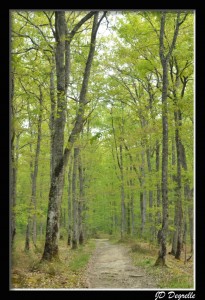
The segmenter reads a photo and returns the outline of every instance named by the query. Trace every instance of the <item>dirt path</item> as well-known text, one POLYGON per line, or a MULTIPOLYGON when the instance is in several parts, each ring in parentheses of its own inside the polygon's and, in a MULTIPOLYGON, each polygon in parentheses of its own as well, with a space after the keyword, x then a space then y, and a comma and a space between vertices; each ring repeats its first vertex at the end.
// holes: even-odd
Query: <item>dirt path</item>
POLYGON ((90 261, 88 268, 87 275, 87 285, 89 289, 152 289, 157 288, 156 284, 153 278, 150 278, 141 267, 137 267, 133 265, 128 253, 129 249, 122 245, 117 244, 111 244, 108 239, 96 239, 96 249, 94 254, 90 261))

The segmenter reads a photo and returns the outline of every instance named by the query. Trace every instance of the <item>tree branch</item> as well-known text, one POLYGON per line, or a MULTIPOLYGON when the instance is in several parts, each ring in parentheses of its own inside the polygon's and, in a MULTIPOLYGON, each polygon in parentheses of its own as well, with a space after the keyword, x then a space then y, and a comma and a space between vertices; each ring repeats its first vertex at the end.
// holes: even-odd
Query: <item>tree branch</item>
POLYGON ((95 11, 91 11, 93 12, 90 12, 79 21, 72 30, 69 34, 69 41, 70 43, 72 39, 80 27, 89 19, 97 12, 95 11))
POLYGON ((38 27, 40 26, 38 26, 32 22, 32 21, 28 19, 29 18, 20 13, 17 14, 20 15, 20 16, 28 21, 28 23, 34 27, 39 31, 49 47, 52 49, 53 49, 53 47, 49 42, 48 40, 47 42, 47 39, 44 33, 41 28, 38 27))

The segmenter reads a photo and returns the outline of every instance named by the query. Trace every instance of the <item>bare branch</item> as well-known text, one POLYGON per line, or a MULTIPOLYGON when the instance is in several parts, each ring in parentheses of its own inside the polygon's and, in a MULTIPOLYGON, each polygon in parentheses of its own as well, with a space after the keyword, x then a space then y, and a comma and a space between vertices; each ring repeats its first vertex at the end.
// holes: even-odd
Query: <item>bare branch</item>
POLYGON ((188 15, 188 13, 185 13, 185 14, 181 21, 178 22, 178 24, 179 26, 184 23, 184 22, 186 19, 188 15))
POLYGON ((52 31, 54 37, 55 39, 56 35, 54 28, 54 25, 52 23, 52 17, 54 16, 54 12, 53 11, 50 17, 49 16, 46 11, 43 11, 43 12, 47 18, 49 22, 50 27, 52 31))
POLYGON ((165 24, 166 16, 166 12, 164 12, 162 13, 161 22, 160 31, 160 35, 159 40, 160 38, 160 46, 159 51, 160 59, 163 65, 164 59, 165 61, 164 48, 164 40, 165 24))
POLYGON ((12 37, 22 37, 30 39, 33 44, 39 48, 39 46, 33 39, 33 38, 26 34, 21 34, 13 30, 11 31, 15 34, 17 35, 12 37))
POLYGON ((144 14, 143 16, 145 17, 152 27, 158 38, 160 38, 159 32, 158 31, 152 22, 149 16, 147 15, 149 14, 144 14))
POLYGON ((69 34, 69 41, 71 42, 72 39, 80 27, 89 19, 97 12, 93 11, 91 12, 90 12, 79 21, 72 30, 69 34))
POLYGON ((30 20, 28 19, 29 18, 20 13, 17 14, 20 15, 20 16, 28 21, 28 23, 34 27, 39 31, 49 47, 52 49, 53 49, 53 46, 50 44, 41 28, 38 27, 40 26, 38 26, 30 20))
POLYGON ((30 48, 25 49, 21 51, 13 52, 11 52, 12 55, 25 54, 27 52, 32 51, 30 50, 34 50, 38 51, 38 49, 34 47, 30 47, 30 48))

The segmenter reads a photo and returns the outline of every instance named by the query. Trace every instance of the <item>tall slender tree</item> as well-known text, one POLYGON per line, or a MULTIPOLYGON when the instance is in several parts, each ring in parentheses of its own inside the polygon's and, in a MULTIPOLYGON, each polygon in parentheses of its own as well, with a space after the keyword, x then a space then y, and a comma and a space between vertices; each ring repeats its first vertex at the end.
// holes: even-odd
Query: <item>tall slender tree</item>
POLYGON ((26 233, 25 250, 29 250, 30 246, 30 234, 32 229, 32 238, 34 246, 36 247, 37 233, 37 220, 36 216, 37 202, 36 195, 38 170, 39 166, 39 159, 41 143, 42 127, 42 122, 43 100, 43 96, 41 84, 40 83, 38 87, 39 89, 39 96, 35 97, 38 99, 39 103, 39 114, 37 124, 37 140, 35 152, 34 162, 35 163, 31 162, 31 198, 29 212, 27 227, 26 233))
MULTIPOLYGON (((55 144, 55 150, 57 154, 55 166, 52 177, 49 195, 48 213, 47 218, 46 240, 42 259, 47 260, 58 259, 58 244, 59 222, 59 211, 63 189, 64 175, 64 170, 67 165, 70 154, 75 141, 82 130, 84 121, 84 114, 86 102, 86 97, 90 73, 95 50, 95 45, 97 33, 100 24, 106 13, 104 13, 98 22, 99 12, 92 12, 85 16, 88 16, 82 20, 84 21, 78 24, 78 28, 88 19, 94 15, 89 52, 85 68, 82 84, 79 100, 79 106, 76 117, 74 126, 69 136, 65 150, 63 151, 63 142, 59 140, 59 136, 64 137, 64 132, 65 118, 65 86, 65 64, 64 60, 65 50, 65 41, 66 31, 65 12, 56 11, 55 14, 56 40, 57 41, 56 58, 57 82, 58 97, 57 112, 58 117, 55 126, 55 132, 56 142, 59 141, 58 150, 55 144)), ((73 33, 75 34, 77 30, 73 33)))
POLYGON ((79 228, 78 224, 79 220, 78 212, 79 206, 78 199, 77 180, 78 161, 79 159, 79 147, 74 147, 73 162, 72 184, 72 249, 76 249, 78 247, 79 239, 79 228))
POLYGON ((162 67, 162 132, 163 136, 162 143, 162 180, 161 184, 162 194, 162 223, 160 244, 160 248, 156 264, 167 265, 165 260, 167 251, 166 238, 167 240, 168 224, 169 209, 168 200, 168 107, 167 98, 169 82, 168 81, 168 67, 170 59, 176 43, 179 31, 180 25, 185 21, 187 14, 185 14, 180 21, 181 14, 182 13, 178 12, 176 17, 173 36, 170 46, 168 46, 168 50, 166 51, 165 43, 166 29, 166 22, 167 12, 162 12, 160 22, 159 48, 159 55, 162 67))
POLYGON ((11 116, 12 120, 11 127, 11 209, 11 236, 11 246, 13 246, 16 233, 16 211, 15 213, 16 207, 16 194, 17 174, 17 167, 15 157, 15 138, 16 136, 14 122, 15 115, 14 114, 14 73, 12 69, 11 78, 11 102, 10 100, 11 106, 11 116))

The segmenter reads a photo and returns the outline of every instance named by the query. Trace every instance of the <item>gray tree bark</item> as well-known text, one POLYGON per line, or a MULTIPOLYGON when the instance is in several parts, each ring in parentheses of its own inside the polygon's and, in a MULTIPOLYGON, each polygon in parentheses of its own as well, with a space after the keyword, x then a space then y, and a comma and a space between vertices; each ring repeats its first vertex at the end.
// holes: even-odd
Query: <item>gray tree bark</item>
MULTIPOLYGON (((73 145, 77 138, 83 127, 85 106, 86 104, 86 96, 88 87, 88 83, 93 59, 95 50, 95 42, 98 28, 105 14, 104 14, 98 22, 98 12, 91 12, 78 23, 70 34, 70 40, 74 35, 78 28, 88 19, 94 15, 93 25, 92 29, 90 47, 85 69, 79 101, 79 108, 76 117, 74 126, 69 136, 67 144, 63 154, 62 151, 64 150, 59 147, 55 150, 57 155, 54 171, 53 170, 49 195, 49 199, 47 219, 46 236, 44 251, 42 258, 42 260, 50 260, 59 258, 58 254, 59 222, 59 209, 62 195, 64 178, 64 170, 68 163, 68 161, 73 145)), ((64 130, 64 117, 65 97, 65 68, 64 64, 65 46, 65 36, 66 32, 65 27, 65 12, 58 11, 55 13, 56 19, 56 38, 57 42, 56 57, 57 84, 58 96, 58 104, 57 113, 60 117, 56 120, 55 127, 55 133, 56 143, 59 139, 58 130, 64 130)), ((63 132, 59 135, 63 138, 63 132)), ((61 140, 59 145, 63 144, 61 140)))
MULTIPOLYGON (((174 217, 174 222, 175 230, 173 234, 172 241, 172 247, 171 252, 170 254, 174 255, 176 254, 177 246, 178 233, 177 230, 177 218, 178 212, 177 207, 177 203, 176 198, 174 202, 175 206, 174 217)), ((175 149, 176 143, 173 137, 172 142, 172 168, 174 169, 176 164, 176 160, 175 149)), ((176 177, 174 174, 172 177, 172 180, 176 182, 176 177)))
POLYGON ((41 139, 41 135, 42 131, 41 126, 42 128, 42 122, 43 100, 43 96, 41 86, 39 86, 39 94, 40 92, 39 99, 39 115, 38 120, 37 139, 37 144, 35 153, 34 168, 32 182, 32 193, 31 197, 32 203, 34 209, 33 220, 32 219, 33 223, 32 230, 33 228, 32 236, 33 242, 36 247, 37 234, 37 230, 36 211, 37 207, 36 196, 36 188, 38 172, 39 157, 40 153, 41 139))
POLYGON ((193 235, 194 231, 193 216, 193 189, 190 189, 189 184, 186 184, 185 187, 185 196, 186 198, 189 202, 188 210, 189 226, 190 239, 191 245, 191 252, 192 254, 194 250, 194 246, 193 239, 194 239, 193 235))
POLYGON ((181 124, 179 121, 179 120, 177 112, 175 112, 175 123, 176 127, 175 132, 176 145, 177 153, 177 187, 176 191, 177 193, 176 197, 177 203, 177 247, 176 251, 175 258, 180 259, 183 242, 183 217, 182 198, 182 191, 181 172, 181 164, 180 145, 180 141, 179 126, 181 126, 181 124))
MULTIPOLYGON (((26 231, 25 250, 29 250, 30 248, 30 234, 32 230, 32 238, 34 246, 36 247, 37 232, 36 213, 37 206, 36 199, 36 188, 38 172, 38 167, 40 151, 41 141, 41 135, 42 129, 41 131, 42 121, 42 114, 43 106, 42 108, 43 100, 43 96, 41 87, 39 84, 39 98, 38 96, 39 104, 39 112, 37 128, 37 142, 35 152, 34 164, 33 164, 32 160, 30 164, 31 170, 31 198, 29 211, 27 227, 26 231)), ((29 120, 30 126, 32 126, 31 122, 29 120)), ((31 144, 30 147, 31 149, 31 144)))
MULTIPOLYGON (((182 123, 182 115, 181 111, 179 107, 178 100, 179 96, 177 92, 180 84, 181 71, 180 71, 176 57, 172 57, 170 61, 170 74, 172 82, 173 88, 172 90, 174 106, 174 111, 175 133, 175 140, 177 159, 177 174, 175 178, 172 178, 177 182, 176 193, 175 216, 175 224, 176 230, 174 233, 172 250, 171 253, 174 254, 176 259, 180 259, 183 245, 183 232, 186 226, 183 216, 182 195, 182 189, 181 166, 187 171, 187 167, 185 154, 185 150, 182 143, 180 134, 182 123)), ((180 98, 183 98, 188 78, 183 76, 183 80, 181 77, 182 87, 180 98)), ((187 61, 183 69, 184 71, 188 65, 187 61)))
POLYGON ((50 119, 49 125, 50 129, 50 177, 52 180, 52 173, 54 169, 55 150, 54 135, 55 118, 56 112, 56 106, 55 87, 55 79, 54 81, 55 73, 55 59, 53 55, 52 58, 51 63, 50 82, 50 102, 51 106, 50 119))
POLYGON ((141 191, 140 194, 140 203, 141 219, 141 223, 140 234, 142 238, 143 236, 145 227, 146 219, 146 209, 147 193, 145 187, 145 169, 144 171, 145 165, 145 154, 144 150, 142 150, 141 155, 141 159, 140 176, 139 178, 141 191))
MULTIPOLYGON (((134 189, 133 191, 134 184, 134 180, 132 179, 130 179, 130 185, 131 189, 130 198, 131 218, 131 235, 134 235, 135 233, 135 222, 134 205, 134 189)), ((130 161, 130 172, 134 171, 136 175, 139 179, 139 183, 140 182, 140 178, 139 173, 136 167, 133 162, 133 158, 130 152, 129 153, 129 149, 124 140, 124 144, 125 148, 128 153, 130 161)))
MULTIPOLYGON (((156 186, 157 192, 157 216, 156 214, 157 221, 157 225, 158 227, 161 223, 161 214, 160 210, 161 204, 161 190, 159 182, 158 181, 156 186)), ((156 140, 156 171, 157 175, 159 173, 160 165, 160 145, 159 140, 156 140)))
POLYGON ((11 72, 11 120, 11 175, 10 179, 11 179, 10 185, 11 183, 10 189, 11 187, 11 217, 10 215, 11 224, 10 228, 11 232, 11 247, 13 247, 16 233, 16 211, 15 213, 16 205, 16 193, 17 173, 17 163, 15 157, 15 141, 16 135, 14 123, 15 112, 14 111, 14 74, 15 73, 11 72))
MULTIPOLYGON (((149 211, 149 216, 150 232, 150 241, 152 242, 154 238, 154 231, 153 216, 152 212, 153 204, 153 191, 151 190, 149 190, 149 208, 151 211, 150 213, 149 211)), ((149 147, 146 151, 147 160, 148 170, 151 176, 152 171, 151 160, 150 154, 150 150, 149 147)))
MULTIPOLYGON (((64 172, 59 172, 59 166, 61 163, 63 155, 64 139, 65 115, 66 106, 65 89, 65 44, 66 28, 65 11, 55 11, 55 38, 56 42, 55 59, 56 65, 57 87, 57 109, 56 111, 57 115, 55 119, 53 131, 53 142, 51 146, 52 151, 51 152, 52 169, 51 186, 49 196, 49 200, 47 217, 46 238, 43 256, 42 258, 46 260, 51 260, 54 258, 59 259, 58 252, 59 226, 60 212, 61 201, 62 197, 64 176, 64 172)), ((53 87, 53 83, 52 72, 51 73, 51 88, 53 87)))
MULTIPOLYGON (((186 180, 185 184, 184 185, 184 191, 185 199, 189 202, 188 209, 189 227, 190 236, 191 246, 191 252, 193 252, 193 232, 194 228, 193 219, 193 187, 191 190, 189 180, 186 180)), ((181 164, 183 169, 187 172, 188 172, 188 168, 186 160, 186 152, 184 146, 181 141, 179 141, 181 160, 181 164)), ((187 77, 183 77, 183 79, 181 78, 183 85, 183 87, 181 93, 181 98, 183 98, 187 82, 188 82, 188 78, 187 77)), ((182 114, 180 110, 179 109, 179 114, 180 122, 182 122, 182 114)), ((186 223, 185 226, 186 228, 186 223)))
MULTIPOLYGON (((127 206, 127 234, 133 236, 134 232, 134 202, 133 185, 133 179, 129 179, 127 182, 128 189, 127 196, 127 201, 128 199, 127 206)), ((132 170, 132 166, 128 167, 127 166, 127 171, 130 172, 130 176, 131 176, 132 170)))
POLYGON ((78 166, 79 152, 79 148, 75 146, 74 151, 73 165, 72 182, 72 249, 76 249, 78 246, 79 232, 79 228, 78 224, 79 220, 78 211, 78 202, 77 183, 77 172, 78 166))
POLYGON ((182 24, 186 17, 185 16, 181 22, 180 19, 180 13, 177 13, 175 24, 175 28, 173 38, 167 54, 165 54, 165 46, 164 44, 165 34, 166 12, 162 12, 161 19, 160 27, 159 48, 159 54, 162 67, 163 71, 162 81, 162 129, 163 133, 162 146, 162 220, 161 239, 160 248, 157 260, 155 265, 166 265, 165 258, 166 258, 167 248, 166 241, 167 237, 168 225, 168 169, 168 107, 167 102, 168 84, 169 86, 168 79, 168 67, 169 61, 176 43, 180 25, 182 24))
MULTIPOLYGON (((27 251, 29 251, 30 247, 30 240, 32 224, 32 190, 33 172, 33 159, 31 155, 30 162, 30 172, 31 190, 31 194, 30 201, 28 209, 28 216, 26 228, 25 246, 24 250, 27 251)), ((29 125, 29 129, 30 137, 34 136, 33 135, 33 130, 30 113, 30 105, 28 101, 27 105, 28 121, 29 125)), ((33 154, 33 148, 31 142, 29 146, 30 148, 30 153, 33 154)))
POLYGON ((120 169, 121 187, 121 239, 124 235, 125 231, 126 218, 125 205, 125 199, 124 182, 124 172, 123 155, 123 151, 122 144, 120 144, 120 152, 119 156, 120 162, 120 169))
POLYGON ((78 211, 79 225, 78 223, 79 229, 79 243, 80 245, 84 243, 84 238, 83 217, 83 211, 85 206, 84 191, 84 180, 83 169, 82 160, 79 152, 79 163, 78 167, 79 175, 79 198, 78 211))
POLYGON ((124 181, 124 174, 123 155, 123 148, 122 141, 120 141, 119 149, 118 151, 117 139, 115 130, 114 121, 112 113, 112 111, 111 109, 111 114, 112 128, 114 139, 115 145, 115 149, 118 167, 119 167, 120 175, 118 177, 120 181, 121 197, 121 229, 120 227, 121 234, 121 238, 123 238, 125 233, 126 223, 126 217, 125 204, 125 200, 124 181))
MULTIPOLYGON (((134 184, 134 180, 132 179, 130 179, 130 185, 131 189, 130 194, 130 201, 131 217, 131 235, 133 236, 135 233, 135 222, 134 207, 134 189, 133 191, 134 184)), ((130 168, 132 172, 132 167, 130 167, 130 168)))
POLYGON ((127 210, 127 234, 130 235, 131 233, 131 215, 130 217, 131 212, 130 203, 130 198, 128 194, 127 210))
POLYGON ((68 239, 67 244, 70 245, 71 245, 72 229, 72 188, 71 190, 72 182, 72 176, 71 178, 72 172, 72 156, 71 156, 69 169, 68 172, 68 239))

